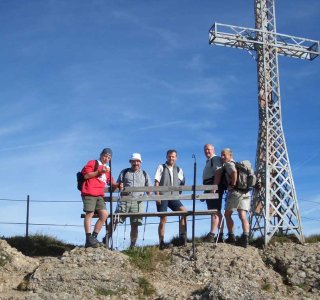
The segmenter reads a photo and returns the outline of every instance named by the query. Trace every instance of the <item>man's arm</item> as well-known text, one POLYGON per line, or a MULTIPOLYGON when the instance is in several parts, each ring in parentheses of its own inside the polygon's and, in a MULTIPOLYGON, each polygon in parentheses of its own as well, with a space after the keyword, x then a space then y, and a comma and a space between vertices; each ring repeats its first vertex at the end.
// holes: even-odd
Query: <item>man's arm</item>
MULTIPOLYGON (((160 185, 159 181, 155 180, 154 186, 159 187, 157 186, 161 186, 160 185)), ((159 206, 161 204, 161 200, 156 200, 156 202, 159 206)), ((155 192, 156 195, 160 195, 160 192, 155 192)))
POLYGON ((84 167, 82 171, 85 180, 92 178, 101 176, 101 174, 108 172, 110 168, 106 166, 98 166, 98 169, 95 171, 94 172, 95 166, 96 161, 89 161, 85 167, 84 167))
MULTIPOLYGON (((151 186, 151 181, 150 177, 146 172, 146 179, 145 186, 147 187, 151 186)), ((147 195, 150 196, 151 196, 151 192, 147 192, 147 195)))
MULTIPOLYGON (((155 179, 154 186, 160 186, 160 183, 163 171, 163 165, 160 164, 157 168, 155 176, 155 179)), ((159 205, 162 203, 160 202, 162 201, 158 200, 155 202, 159 205)), ((160 195, 160 192, 155 192, 155 195, 160 195)))
POLYGON ((222 167, 218 169, 217 169, 215 173, 214 180, 213 184, 216 185, 220 184, 222 176, 223 171, 223 167, 222 167))
POLYGON ((102 174, 107 172, 108 170, 104 165, 103 168, 99 169, 99 170, 87 173, 84 175, 84 179, 86 180, 94 177, 98 177, 102 175, 102 174))
POLYGON ((231 179, 230 183, 228 187, 228 191, 230 189, 233 189, 235 187, 237 179, 237 170, 233 170, 231 174, 231 179))
POLYGON ((178 177, 180 181, 180 185, 185 185, 185 178, 183 170, 180 168, 178 175, 178 177))

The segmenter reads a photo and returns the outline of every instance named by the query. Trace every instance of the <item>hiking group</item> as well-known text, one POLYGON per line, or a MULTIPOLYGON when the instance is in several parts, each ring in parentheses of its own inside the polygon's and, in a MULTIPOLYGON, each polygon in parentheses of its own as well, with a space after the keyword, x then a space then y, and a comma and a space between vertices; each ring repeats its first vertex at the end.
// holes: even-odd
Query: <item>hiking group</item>
MULTIPOLYGON (((250 178, 254 177, 252 170, 250 176, 242 176, 240 165, 233 160, 232 151, 228 147, 222 150, 221 157, 215 155, 213 144, 205 144, 204 153, 207 159, 203 172, 203 184, 210 185, 214 184, 219 186, 218 191, 219 199, 206 200, 208 209, 213 209, 217 212, 212 214, 210 230, 206 237, 206 242, 219 242, 236 243, 234 232, 234 224, 232 218, 233 210, 237 210, 242 224, 243 234, 237 242, 240 246, 248 247, 249 224, 246 215, 250 208, 250 196, 248 188, 244 182, 250 178), (223 236, 224 219, 221 212, 223 196, 225 193, 225 211, 224 215, 228 231, 228 238, 224 241, 223 236), (219 234, 215 235, 217 229, 219 234)), ((109 165, 112 158, 112 151, 109 147, 101 151, 99 160, 90 160, 77 175, 78 179, 78 188, 81 192, 83 204, 84 218, 84 228, 86 236, 85 247, 96 247, 108 245, 114 231, 118 224, 125 221, 125 217, 115 219, 113 224, 109 223, 107 227, 107 233, 101 244, 96 238, 106 222, 108 215, 104 198, 105 188, 108 184, 112 189, 119 188, 122 197, 130 194, 122 191, 125 187, 145 187, 152 186, 151 179, 147 172, 141 169, 142 159, 140 153, 133 153, 129 159, 130 167, 121 171, 116 182, 112 178, 109 165), (98 213, 98 219, 91 233, 91 224, 94 213, 98 213)), ((183 170, 176 164, 178 151, 171 149, 166 152, 166 163, 158 165, 155 175, 154 186, 178 186, 186 184, 183 170)), ((145 192, 134 192, 129 195, 138 200, 131 201, 118 201, 115 213, 136 213, 144 211, 144 203, 138 199, 145 192)), ((187 211, 180 200, 160 200, 156 202, 157 212, 166 212, 168 207, 173 211, 187 211)), ((143 225, 143 219, 139 216, 130 217, 131 230, 130 235, 130 247, 135 247, 138 236, 138 226, 143 225)), ((158 228, 159 244, 160 251, 173 245, 164 242, 166 216, 161 216, 158 228)), ((179 227, 179 245, 183 246, 187 243, 186 228, 186 217, 181 217, 179 227)), ((157 192, 156 195, 178 195, 178 192, 157 192)), ((255 179, 251 179, 252 185, 255 179)))

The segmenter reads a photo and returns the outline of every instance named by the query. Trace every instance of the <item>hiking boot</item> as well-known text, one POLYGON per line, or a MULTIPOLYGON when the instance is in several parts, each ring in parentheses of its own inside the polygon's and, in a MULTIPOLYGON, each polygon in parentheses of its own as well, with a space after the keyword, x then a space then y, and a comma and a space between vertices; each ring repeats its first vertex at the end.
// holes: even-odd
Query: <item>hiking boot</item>
POLYGON ((236 245, 239 246, 246 248, 248 247, 249 243, 249 239, 248 235, 242 234, 240 238, 237 240, 236 245))
POLYGON ((233 233, 228 233, 228 238, 223 241, 226 243, 231 244, 235 244, 236 240, 235 241, 235 237, 233 233))
POLYGON ((85 245, 85 248, 92 247, 92 248, 96 248, 100 246, 99 243, 96 238, 95 238, 91 235, 88 237, 87 237, 85 245))
POLYGON ((97 236, 92 235, 92 237, 96 242, 99 248, 100 247, 105 247, 105 245, 97 239, 97 236))
POLYGON ((222 234, 218 234, 220 235, 218 236, 216 241, 219 243, 224 243, 223 233, 220 233, 222 234))
POLYGON ((215 241, 215 234, 214 234, 210 232, 209 232, 205 238, 205 240, 203 241, 210 243, 214 243, 215 241))
POLYGON ((109 248, 109 238, 108 234, 104 236, 102 240, 102 242, 103 246, 107 248, 108 250, 109 248))
POLYGON ((174 246, 170 243, 164 243, 164 241, 161 241, 159 245, 159 249, 162 250, 171 248, 174 246))

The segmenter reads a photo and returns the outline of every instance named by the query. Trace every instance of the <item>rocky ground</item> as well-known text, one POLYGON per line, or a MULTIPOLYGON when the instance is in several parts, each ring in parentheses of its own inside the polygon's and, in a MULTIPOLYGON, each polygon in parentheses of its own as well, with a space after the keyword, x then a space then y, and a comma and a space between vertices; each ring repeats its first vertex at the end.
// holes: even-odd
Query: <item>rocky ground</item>
POLYGON ((95 249, 78 247, 58 258, 51 257, 33 258, 27 257, 9 246, 5 241, 0 240, 0 300, 9 299, 13 300, 62 299, 320 299, 320 243, 302 245, 290 243, 283 244, 277 243, 271 246, 265 251, 252 247, 246 249, 226 244, 219 244, 216 248, 211 244, 204 243, 196 246, 196 260, 192 259, 192 247, 189 243, 187 247, 176 247, 165 251, 168 260, 159 261, 152 271, 143 270, 131 264, 128 257, 124 254, 102 248, 95 249))

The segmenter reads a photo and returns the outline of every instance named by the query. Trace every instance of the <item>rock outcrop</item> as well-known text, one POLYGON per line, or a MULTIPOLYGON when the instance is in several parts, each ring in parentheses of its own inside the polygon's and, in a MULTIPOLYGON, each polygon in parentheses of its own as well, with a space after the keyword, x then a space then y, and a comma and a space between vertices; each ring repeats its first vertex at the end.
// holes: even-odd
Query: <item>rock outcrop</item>
POLYGON ((300 245, 301 244, 283 244, 277 243, 274 245, 269 246, 265 252, 262 252, 262 256, 265 262, 273 267, 275 271, 282 275, 284 282, 288 285, 302 288, 306 291, 311 292, 315 295, 318 295, 318 299, 320 299, 320 243, 300 245))
POLYGON ((252 247, 246 249, 226 244, 220 244, 216 247, 212 244, 204 243, 196 246, 196 259, 192 259, 192 248, 190 243, 185 247, 176 247, 164 251, 169 260, 164 261, 160 260, 152 270, 144 270, 133 265, 127 255, 102 248, 97 249, 78 247, 58 258, 49 257, 35 258, 26 257, 11 247, 4 241, 0 239, 0 299, 29 299, 137 299, 305 299, 320 299, 320 277, 319 273, 320 259, 320 243, 300 245, 296 244, 276 244, 271 246, 265 251, 252 247))
POLYGON ((0 299, 2 299, 4 293, 8 291, 17 289, 19 285, 24 281, 24 278, 33 273, 39 265, 39 261, 33 258, 25 256, 19 252, 14 248, 10 247, 8 243, 4 240, 0 240, 0 299))

